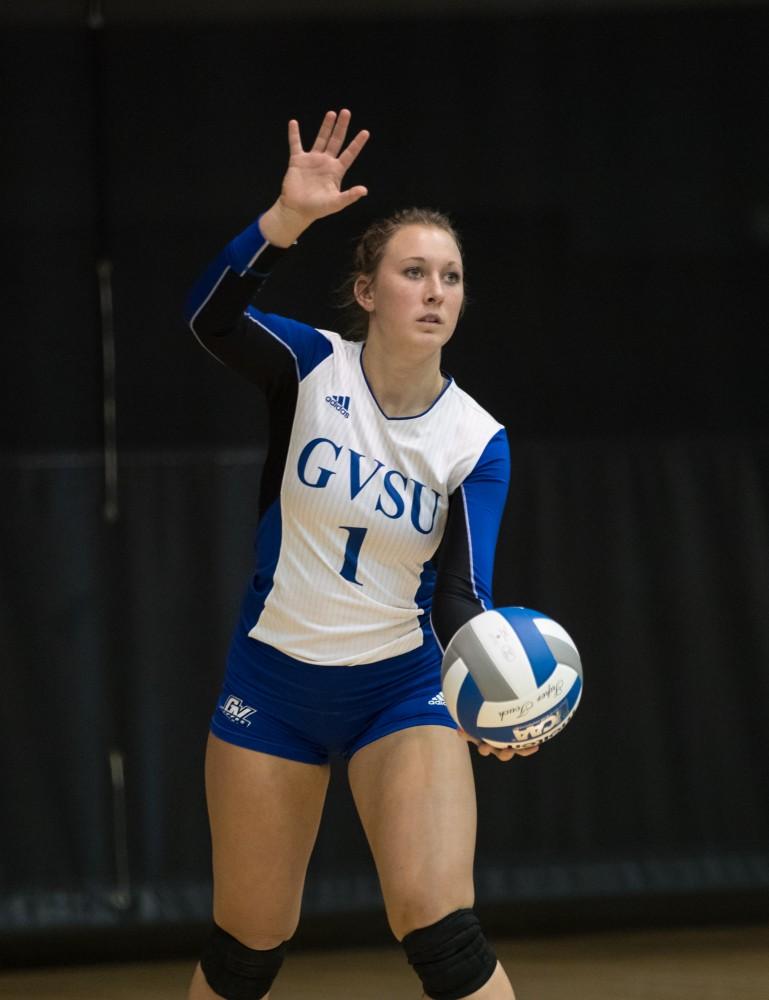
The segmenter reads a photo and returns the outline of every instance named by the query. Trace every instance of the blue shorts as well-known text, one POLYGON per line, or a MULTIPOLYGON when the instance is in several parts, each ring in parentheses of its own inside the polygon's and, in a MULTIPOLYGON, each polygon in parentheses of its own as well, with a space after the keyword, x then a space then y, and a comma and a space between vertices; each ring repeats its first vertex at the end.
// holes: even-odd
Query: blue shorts
POLYGON ((251 638, 238 627, 232 642, 223 687, 211 723, 211 731, 222 740, 255 750, 306 763, 323 764, 333 752, 348 759, 360 748, 395 731, 419 725, 439 725, 457 729, 445 706, 440 685, 440 652, 431 638, 418 650, 379 662, 355 666, 316 666, 295 660, 272 647, 251 638))

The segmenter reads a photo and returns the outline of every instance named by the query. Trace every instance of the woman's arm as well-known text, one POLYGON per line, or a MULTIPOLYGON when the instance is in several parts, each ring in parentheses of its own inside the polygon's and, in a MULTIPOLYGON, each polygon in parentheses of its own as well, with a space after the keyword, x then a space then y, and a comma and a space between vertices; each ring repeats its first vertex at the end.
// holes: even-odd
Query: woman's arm
MULTIPOLYGON (((455 633, 469 619, 493 607, 491 590, 495 550, 510 479, 510 459, 508 441, 504 430, 500 430, 489 442, 474 469, 450 498, 448 519, 444 535, 431 615, 431 623, 440 647, 444 650, 455 633)), ((476 744, 478 753, 483 756, 493 755, 504 762, 516 756, 531 756, 539 747, 522 750, 499 749, 477 740, 460 730, 460 735, 469 742, 476 744)))
POLYGON ((439 566, 433 598, 431 617, 432 627, 441 648, 445 649, 452 637, 467 620, 493 607, 492 582, 495 550, 510 479, 510 461, 508 441, 504 430, 500 429, 489 441, 474 468, 450 498, 448 518, 441 547, 439 566))
POLYGON ((368 193, 362 185, 343 191, 341 186, 345 174, 367 141, 369 132, 362 131, 344 148, 351 113, 344 108, 339 114, 328 112, 310 150, 306 152, 302 147, 298 123, 293 119, 289 124, 289 162, 278 199, 259 219, 228 244, 206 270, 193 288, 185 307, 185 318, 202 345, 221 361, 261 385, 270 366, 264 354, 282 357, 279 349, 256 323, 248 321, 247 308, 275 264, 311 222, 340 211, 368 193))

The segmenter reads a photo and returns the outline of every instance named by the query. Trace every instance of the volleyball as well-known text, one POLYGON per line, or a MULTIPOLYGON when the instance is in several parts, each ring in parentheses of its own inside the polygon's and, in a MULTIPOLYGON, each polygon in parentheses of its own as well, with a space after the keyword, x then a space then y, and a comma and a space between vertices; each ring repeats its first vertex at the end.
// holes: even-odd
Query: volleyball
POLYGON ((581 661, 575 643, 563 627, 547 615, 525 607, 504 607, 483 612, 467 621, 452 637, 443 655, 441 681, 446 705, 453 718, 466 733, 497 748, 529 748, 551 739, 567 725, 579 705, 583 686, 581 661))

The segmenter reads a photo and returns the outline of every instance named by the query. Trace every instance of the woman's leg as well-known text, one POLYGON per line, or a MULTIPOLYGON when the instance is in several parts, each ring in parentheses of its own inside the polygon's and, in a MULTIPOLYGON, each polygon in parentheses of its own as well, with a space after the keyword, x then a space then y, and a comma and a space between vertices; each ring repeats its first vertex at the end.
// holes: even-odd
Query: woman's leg
MULTIPOLYGON (((427 928, 453 912, 474 906, 473 870, 476 827, 476 808, 474 782, 468 747, 453 730, 443 726, 419 726, 392 733, 358 750, 349 764, 350 786, 376 863, 390 925, 398 940, 416 929, 427 928)), ((515 1000, 512 988, 502 967, 497 964, 489 980, 479 989, 466 995, 474 1000, 515 1000)))
MULTIPOLYGON (((307 866, 315 842, 329 779, 329 765, 306 764, 235 746, 210 735, 206 758, 206 790, 212 837, 215 923, 247 948, 268 951, 291 938, 297 926, 307 866)), ((216 997, 198 965, 187 1000, 212 1000, 216 997)))

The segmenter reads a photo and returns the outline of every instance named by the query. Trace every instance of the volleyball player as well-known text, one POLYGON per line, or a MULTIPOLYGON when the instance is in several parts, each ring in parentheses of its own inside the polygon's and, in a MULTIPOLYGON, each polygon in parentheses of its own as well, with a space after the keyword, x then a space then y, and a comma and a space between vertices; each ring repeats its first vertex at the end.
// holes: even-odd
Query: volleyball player
MULTIPOLYGON (((359 243, 350 289, 363 324, 356 340, 258 310, 251 301, 267 275, 312 222, 350 206, 368 193, 362 185, 342 190, 343 177, 369 138, 362 130, 345 146, 350 112, 327 113, 311 148, 304 151, 297 121, 289 122, 289 163, 277 202, 217 256, 189 297, 188 318, 196 337, 216 358, 257 385, 266 396, 270 416, 269 445, 260 488, 255 569, 229 651, 225 681, 213 716, 206 757, 206 786, 213 847, 214 927, 190 986, 190 1000, 218 997, 245 1000, 267 997, 297 925, 307 864, 315 841, 329 778, 329 753, 347 758, 350 785, 375 861, 391 928, 432 1000, 511 1000, 512 987, 472 912, 476 809, 471 761, 440 694, 440 653, 461 623, 490 606, 494 550, 509 480, 509 454, 504 428, 440 370, 441 349, 453 334, 464 303, 462 260, 458 238, 446 216, 427 210, 408 210, 371 226, 359 243)), ((509 761, 514 751, 478 750, 509 761)))

